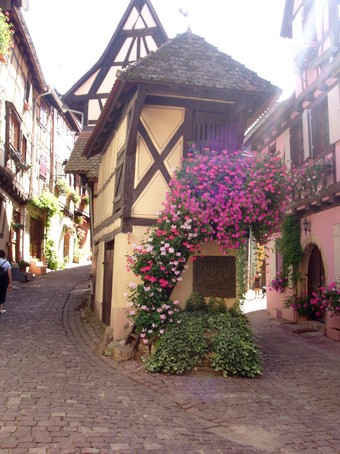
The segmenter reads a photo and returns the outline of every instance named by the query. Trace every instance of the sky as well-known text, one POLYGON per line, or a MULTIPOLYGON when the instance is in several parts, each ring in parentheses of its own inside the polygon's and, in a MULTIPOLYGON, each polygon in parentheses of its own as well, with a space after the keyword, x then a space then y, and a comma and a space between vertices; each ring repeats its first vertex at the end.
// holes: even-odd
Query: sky
MULTIPOLYGON (((292 60, 293 44, 290 40, 280 37, 280 33, 285 0, 150 0, 169 38, 172 38, 190 28, 192 32, 204 38, 208 42, 283 90, 287 96, 294 88, 294 73, 292 60), (185 17, 180 13, 180 9, 189 14, 185 17)), ((63 94, 67 91, 93 66, 103 53, 130 1, 129 0, 67 0, 29 0, 29 10, 23 13, 36 50, 46 82, 63 94)))

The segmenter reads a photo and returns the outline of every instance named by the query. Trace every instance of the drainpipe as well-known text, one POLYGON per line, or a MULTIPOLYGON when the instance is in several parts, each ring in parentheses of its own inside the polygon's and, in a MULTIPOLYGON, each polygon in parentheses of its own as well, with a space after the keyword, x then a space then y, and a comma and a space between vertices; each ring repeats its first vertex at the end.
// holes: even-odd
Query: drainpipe
POLYGON ((31 177, 30 182, 29 197, 33 196, 34 183, 35 177, 35 170, 37 154, 36 145, 36 115, 37 103, 38 99, 49 94, 51 94, 52 90, 49 86, 48 90, 42 93, 37 95, 33 100, 33 114, 32 137, 32 151, 31 162, 32 160, 31 177))

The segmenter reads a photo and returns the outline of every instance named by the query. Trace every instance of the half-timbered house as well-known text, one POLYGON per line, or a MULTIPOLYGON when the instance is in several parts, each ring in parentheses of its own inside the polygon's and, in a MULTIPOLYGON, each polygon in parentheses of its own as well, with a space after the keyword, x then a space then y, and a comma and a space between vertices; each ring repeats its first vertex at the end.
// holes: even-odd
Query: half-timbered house
MULTIPOLYGON (((286 0, 281 32, 281 36, 294 40, 297 51, 295 58, 296 68, 296 89, 292 96, 286 101, 276 105, 251 129, 246 137, 246 144, 260 151, 276 150, 281 152, 288 166, 293 166, 298 176, 294 184, 293 201, 287 214, 293 214, 301 221, 301 244, 304 254, 299 270, 300 276, 298 283, 298 298, 306 296, 310 299, 322 284, 326 284, 340 279, 340 100, 340 17, 339 2, 335 0, 286 0)), ((271 315, 295 321, 299 318, 292 307, 286 307, 283 302, 293 292, 289 285, 282 294, 274 291, 268 291, 268 310, 271 315)), ((269 263, 267 278, 268 288, 275 275, 282 271, 282 258, 279 252, 272 253, 275 248, 273 243, 268 249, 269 263)), ((336 319, 327 318, 327 333, 332 333, 330 326, 336 319)))
MULTIPOLYGON (((38 209, 27 202, 43 192, 54 193, 56 180, 64 177, 63 162, 67 159, 74 144, 75 135, 81 129, 78 120, 69 112, 64 112, 58 94, 46 84, 34 46, 21 8, 28 3, 20 0, 0 0, 0 8, 6 11, 13 28, 13 44, 7 56, 0 61, 0 248, 4 249, 15 267, 21 260, 31 263, 31 272, 40 273, 45 269, 44 256, 44 248, 46 219, 44 210, 38 209)), ((68 254, 65 247, 63 227, 73 226, 73 207, 60 203, 64 212, 54 225, 52 234, 55 239, 56 254, 61 263, 68 254)))
MULTIPOLYGON (((126 271, 126 254, 131 253, 132 243, 139 243, 148 227, 154 223, 164 201, 173 169, 179 166, 186 152, 188 142, 194 141, 199 148, 209 147, 218 150, 226 149, 235 150, 242 146, 244 133, 251 120, 264 110, 267 103, 278 94, 278 89, 198 36, 189 31, 165 42, 159 49, 119 72, 113 88, 93 131, 84 148, 84 156, 90 159, 100 155, 98 186, 93 219, 96 273, 95 298, 95 310, 98 316, 113 327, 115 339, 124 338, 126 325, 126 298, 124 294, 134 275, 126 271)), ((172 296, 182 302, 193 292, 193 270, 189 268, 180 288, 175 288, 172 296)), ((202 253, 207 256, 218 257, 222 256, 215 244, 205 244, 202 253)), ((226 296, 228 302, 235 301, 236 292, 234 274, 230 272, 230 287, 226 296)))

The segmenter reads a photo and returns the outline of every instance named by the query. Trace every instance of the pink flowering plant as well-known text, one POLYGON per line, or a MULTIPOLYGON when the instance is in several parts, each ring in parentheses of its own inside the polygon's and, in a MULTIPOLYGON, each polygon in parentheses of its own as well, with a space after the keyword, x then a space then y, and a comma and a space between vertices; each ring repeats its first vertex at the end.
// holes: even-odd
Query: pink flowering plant
POLYGON ((282 272, 278 273, 277 273, 275 277, 270 283, 270 290, 273 290, 279 293, 283 293, 288 284, 288 276, 286 275, 282 272))
POLYGON ((304 164, 298 167, 292 167, 292 179, 291 177, 293 195, 293 199, 297 200, 318 195, 327 187, 327 179, 333 168, 332 162, 331 158, 323 157, 324 158, 315 159, 311 158, 305 161, 304 164))
POLYGON ((284 216, 290 193, 289 175, 285 166, 278 155, 251 155, 240 152, 229 153, 225 151, 219 153, 208 150, 197 152, 193 146, 170 182, 170 188, 157 222, 148 232, 141 245, 134 245, 133 253, 128 258, 128 269, 141 279, 140 285, 131 283, 129 300, 131 324, 145 341, 156 338, 164 332, 168 324, 177 322, 176 315, 179 310, 177 301, 172 302, 170 298, 173 289, 182 279, 182 275, 188 267, 188 260, 195 258, 189 256, 200 252, 200 244, 209 241, 216 241, 224 253, 231 249, 237 249, 245 243, 250 229, 258 243, 265 243, 279 228, 284 216))
POLYGON ((291 307, 296 310, 297 314, 300 316, 304 316, 311 320, 316 319, 322 319, 328 309, 329 302, 319 290, 315 291, 317 292, 312 292, 312 296, 305 295, 298 297, 294 295, 286 299, 284 306, 285 308, 291 307))
POLYGON ((319 290, 320 298, 326 303, 327 307, 327 312, 330 317, 336 316, 340 316, 340 290, 338 282, 332 282, 325 286, 321 286, 319 290))

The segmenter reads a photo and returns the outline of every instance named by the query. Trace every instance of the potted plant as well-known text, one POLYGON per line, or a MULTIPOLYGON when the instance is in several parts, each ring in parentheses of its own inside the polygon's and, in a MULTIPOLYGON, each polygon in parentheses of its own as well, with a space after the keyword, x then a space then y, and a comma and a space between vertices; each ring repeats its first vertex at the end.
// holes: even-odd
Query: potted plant
POLYGON ((20 260, 18 263, 19 269, 21 272, 26 272, 26 270, 30 265, 30 263, 24 260, 20 260))
POLYGON ((270 283, 270 289, 280 293, 283 293, 288 284, 288 277, 282 272, 278 273, 277 273, 275 277, 270 283))
POLYGON ((320 294, 313 292, 311 298, 305 295, 299 297, 295 295, 291 296, 284 301, 283 307, 287 308, 291 307, 295 309, 300 319, 305 319, 309 320, 322 319, 325 315, 328 304, 328 301, 323 298, 320 294))
POLYGON ((340 316, 340 288, 339 288, 337 283, 336 282, 332 282, 325 287, 321 287, 320 289, 321 297, 325 300, 327 301, 327 312, 328 314, 331 318, 340 316))
POLYGON ((80 198, 79 194, 75 191, 71 191, 69 195, 70 200, 75 204, 77 205, 79 203, 80 199, 80 198))
POLYGON ((55 185, 55 189, 57 194, 60 195, 65 195, 69 193, 70 189, 69 185, 67 183, 64 179, 59 178, 56 182, 55 185))

